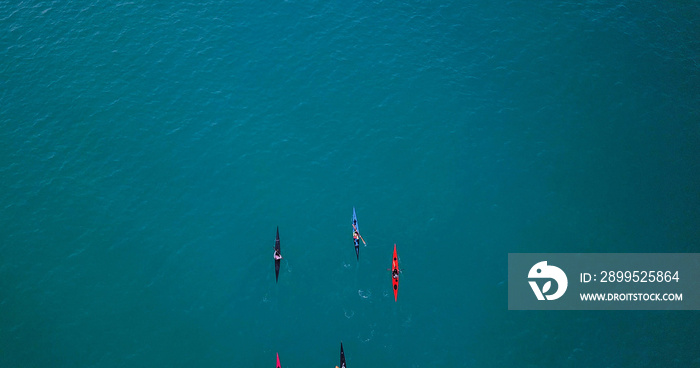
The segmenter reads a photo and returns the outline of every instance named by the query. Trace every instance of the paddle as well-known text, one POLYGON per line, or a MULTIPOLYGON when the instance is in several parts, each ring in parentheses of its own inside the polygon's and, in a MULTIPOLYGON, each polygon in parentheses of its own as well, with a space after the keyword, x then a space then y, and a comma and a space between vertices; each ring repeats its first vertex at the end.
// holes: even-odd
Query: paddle
POLYGON ((366 247, 366 243, 362 237, 354 223, 352 224, 354 229, 358 234, 360 238, 366 247))

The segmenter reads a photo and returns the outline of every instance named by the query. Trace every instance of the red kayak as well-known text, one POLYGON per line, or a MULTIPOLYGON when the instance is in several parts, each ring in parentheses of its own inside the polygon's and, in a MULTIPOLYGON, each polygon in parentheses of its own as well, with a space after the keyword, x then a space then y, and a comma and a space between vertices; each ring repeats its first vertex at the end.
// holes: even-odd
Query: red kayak
POLYGON ((279 357, 278 352, 277 354, 277 363, 276 368, 281 368, 279 357))
POLYGON ((396 244, 394 244, 394 248, 392 266, 392 278, 393 290, 395 297, 395 301, 397 301, 398 288, 399 282, 399 270, 397 253, 396 248, 396 244))

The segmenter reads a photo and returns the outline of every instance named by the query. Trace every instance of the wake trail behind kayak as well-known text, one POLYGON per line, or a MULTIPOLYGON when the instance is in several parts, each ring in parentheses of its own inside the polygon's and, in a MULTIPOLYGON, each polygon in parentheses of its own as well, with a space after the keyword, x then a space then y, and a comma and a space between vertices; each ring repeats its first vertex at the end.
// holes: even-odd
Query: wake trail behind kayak
POLYGON ((358 261, 356 264, 354 278, 354 285, 355 289, 358 289, 359 280, 359 272, 360 264, 358 261))

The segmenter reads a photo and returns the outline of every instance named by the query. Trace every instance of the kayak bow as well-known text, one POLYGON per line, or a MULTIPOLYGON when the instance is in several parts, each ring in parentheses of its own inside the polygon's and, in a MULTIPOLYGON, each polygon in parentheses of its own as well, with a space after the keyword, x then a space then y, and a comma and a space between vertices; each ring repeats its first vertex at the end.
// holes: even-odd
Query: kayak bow
POLYGON ((354 245, 356 253, 357 259, 358 261, 359 259, 359 245, 360 241, 359 236, 359 231, 355 209, 353 206, 352 226, 353 224, 353 236, 356 231, 358 234, 358 238, 353 237, 354 245))
POLYGON ((397 299, 399 280, 398 276, 399 270, 398 261, 396 248, 396 244, 394 244, 394 248, 392 264, 392 278, 393 290, 395 297, 395 301, 396 303, 397 299), (396 274, 396 277, 394 277, 394 274, 396 274))
POLYGON ((278 352, 277 355, 277 362, 276 366, 277 368, 281 368, 279 357, 278 352))
MULTIPOLYGON (((281 255, 279 234, 279 230, 277 226, 277 231, 276 236, 275 245, 274 247, 276 252, 277 252, 281 255)), ((276 259, 275 260, 275 265, 276 283, 278 280, 279 273, 280 267, 280 261, 282 260, 276 259)))
POLYGON ((344 354, 342 342, 341 341, 340 350, 340 368, 346 368, 345 356, 344 354))

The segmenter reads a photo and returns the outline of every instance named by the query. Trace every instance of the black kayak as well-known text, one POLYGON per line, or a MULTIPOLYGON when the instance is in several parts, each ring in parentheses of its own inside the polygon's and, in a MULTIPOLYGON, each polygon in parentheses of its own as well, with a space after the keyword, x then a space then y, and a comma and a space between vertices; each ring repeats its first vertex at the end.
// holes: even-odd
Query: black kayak
POLYGON ((357 219, 355 209, 353 206, 352 226, 353 224, 353 235, 355 231, 356 232, 358 233, 358 238, 354 239, 353 238, 357 259, 359 262, 359 246, 360 242, 359 235, 359 228, 357 223, 357 219))
MULTIPOLYGON (((276 236, 275 245, 274 247, 276 252, 277 252, 281 255, 280 241, 279 236, 279 230, 277 226, 277 231, 276 236)), ((279 272, 280 268, 280 264, 281 260, 277 259, 275 259, 275 265, 276 283, 278 280, 279 272)))
POLYGON ((340 368, 346 368, 346 363, 343 348, 342 342, 341 341, 340 350, 340 368))

